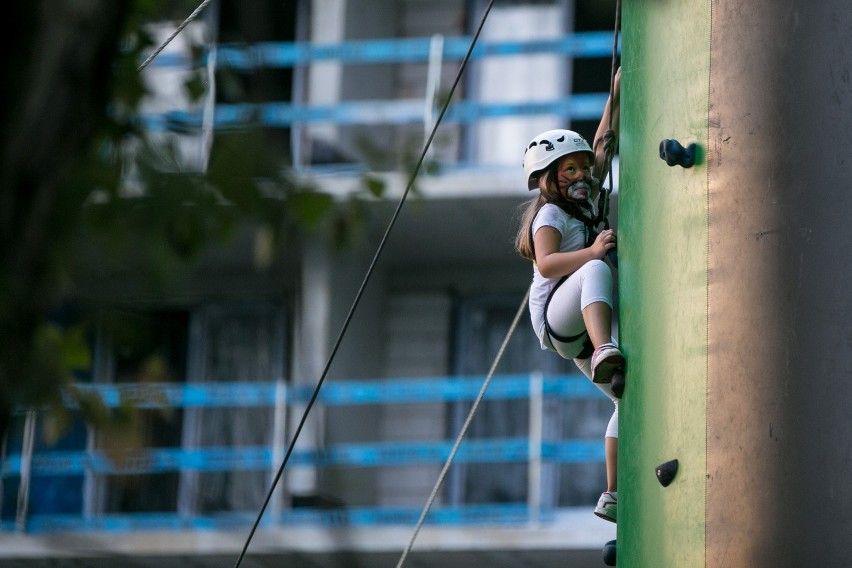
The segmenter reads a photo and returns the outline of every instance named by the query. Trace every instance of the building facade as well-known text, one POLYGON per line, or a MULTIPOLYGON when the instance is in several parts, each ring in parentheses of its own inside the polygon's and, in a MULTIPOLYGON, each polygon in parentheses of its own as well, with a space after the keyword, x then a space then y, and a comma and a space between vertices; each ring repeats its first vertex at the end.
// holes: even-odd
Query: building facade
MULTIPOLYGON (((141 408, 130 430, 136 443, 77 424, 60 443, 48 446, 37 436, 46 426, 37 413, 26 413, 7 445, 3 474, 2 537, 10 559, 98 558, 108 551, 142 560, 216 562, 238 553, 256 515, 266 503, 259 534, 248 553, 283 558, 312 554, 318 564, 357 566, 401 551, 444 466, 452 445, 524 299, 532 269, 512 248, 519 207, 527 198, 521 165, 523 145, 539 131, 566 126, 592 137, 608 91, 615 3, 578 0, 494 3, 411 191, 407 191, 415 163, 437 120, 489 2, 478 0, 323 0, 245 5, 221 0, 196 24, 194 40, 207 47, 208 91, 200 101, 169 107, 160 104, 185 63, 179 41, 146 71, 153 89, 148 116, 199 118, 191 134, 162 129, 163 137, 178 137, 189 168, 205 168, 221 133, 240 128, 241 113, 250 104, 267 132, 282 148, 282 169, 341 204, 364 193, 366 179, 382 184, 382 197, 362 199, 360 227, 342 248, 321 232, 303 234, 282 250, 266 251, 263 227, 244 227, 226 247, 211 251, 155 294, 120 266, 99 271, 79 300, 95 307, 92 366, 79 380, 113 408, 132 403, 141 408), (299 437, 279 478, 280 466, 296 433, 299 437), (236 96, 226 83, 235 78, 243 85, 236 96)), ((540 350, 524 310, 459 453, 436 496, 433 515, 421 536, 433 553, 503 552, 509 564, 520 554, 589 553, 614 536, 614 529, 590 513, 604 483, 603 434, 611 406, 567 362, 540 350)))

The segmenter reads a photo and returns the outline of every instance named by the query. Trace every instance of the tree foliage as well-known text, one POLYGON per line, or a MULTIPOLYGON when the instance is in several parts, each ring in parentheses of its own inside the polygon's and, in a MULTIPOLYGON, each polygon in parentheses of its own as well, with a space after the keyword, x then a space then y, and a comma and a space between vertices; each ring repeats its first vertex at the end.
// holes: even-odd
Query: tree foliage
MULTIPOLYGON (((238 225, 247 221, 266 229, 280 243, 313 224, 327 223, 341 243, 361 209, 356 198, 349 207, 336 208, 330 197, 295 183, 282 172, 282 151, 261 132, 242 132, 216 138, 206 173, 165 172, 161 166, 165 149, 154 144, 139 127, 136 110, 146 91, 136 67, 154 47, 144 24, 165 16, 182 19, 198 6, 193 2, 89 0, 62 1, 36 0, 11 4, 9 20, 15 23, 11 39, 15 48, 6 52, 1 69, 0 118, 5 127, 0 135, 0 434, 5 433, 16 408, 49 405, 63 407, 62 393, 78 393, 79 404, 91 418, 103 417, 103 409, 69 386, 74 368, 92 365, 81 331, 61 329, 49 317, 79 280, 74 256, 82 242, 93 245, 99 254, 120 257, 131 252, 144 269, 156 274, 176 263, 192 261, 204 248, 226 241, 238 225), (127 155, 132 155, 135 176, 145 191, 130 198, 123 189, 129 165, 127 155)), ((364 194, 382 193, 379 188, 367 187, 364 194)))

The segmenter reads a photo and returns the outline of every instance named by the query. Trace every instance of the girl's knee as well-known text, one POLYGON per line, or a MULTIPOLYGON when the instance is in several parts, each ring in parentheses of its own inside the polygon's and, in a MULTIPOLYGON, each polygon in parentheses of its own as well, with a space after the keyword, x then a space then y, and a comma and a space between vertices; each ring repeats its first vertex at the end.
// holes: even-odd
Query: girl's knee
POLYGON ((584 283, 600 283, 607 290, 611 287, 613 279, 612 271, 609 266, 603 260, 595 259, 584 264, 580 269, 584 283))
POLYGON ((603 260, 597 259, 593 259, 584 264, 583 269, 591 273, 611 274, 610 268, 603 260))

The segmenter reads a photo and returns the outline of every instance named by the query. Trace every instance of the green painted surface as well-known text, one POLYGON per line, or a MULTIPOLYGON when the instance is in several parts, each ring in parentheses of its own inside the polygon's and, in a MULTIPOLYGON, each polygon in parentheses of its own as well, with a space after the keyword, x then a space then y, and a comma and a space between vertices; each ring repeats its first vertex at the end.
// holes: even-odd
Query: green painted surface
POLYGON ((708 177, 704 161, 689 169, 668 166, 659 156, 659 145, 662 139, 677 139, 685 145, 697 141, 705 151, 708 134, 708 97, 710 65, 710 0, 624 0, 623 9, 619 233, 620 336, 628 361, 628 386, 620 410, 618 561, 620 567, 704 567, 706 453, 708 177), (677 458, 681 467, 672 485, 663 489, 654 475, 656 465, 677 458))

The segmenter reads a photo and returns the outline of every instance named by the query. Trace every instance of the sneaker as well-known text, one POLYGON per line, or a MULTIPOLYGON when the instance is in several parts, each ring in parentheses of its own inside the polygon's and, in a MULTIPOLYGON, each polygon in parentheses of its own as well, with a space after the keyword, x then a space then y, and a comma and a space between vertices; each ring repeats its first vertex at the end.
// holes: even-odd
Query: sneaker
POLYGON ((617 492, 604 492, 601 496, 594 511, 595 515, 605 520, 615 523, 617 522, 617 492))
POLYGON ((611 343, 605 343, 596 348, 591 359, 592 377, 593 383, 606 384, 611 382, 612 376, 617 369, 623 367, 625 362, 623 354, 616 346, 611 343))

